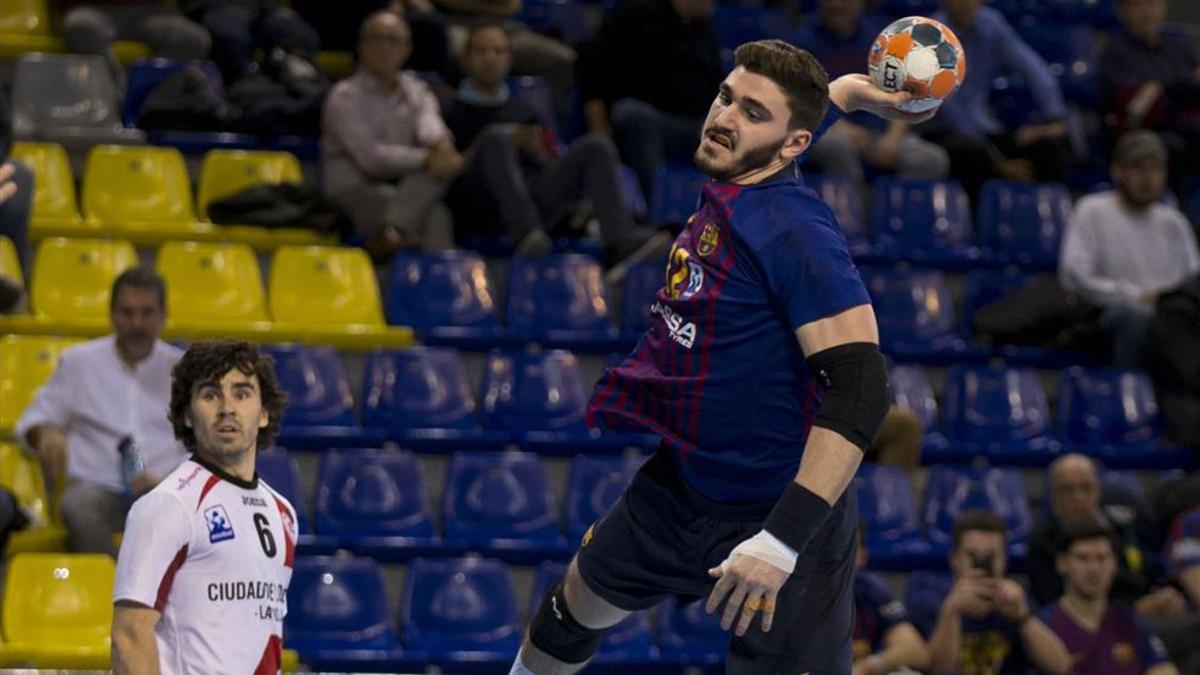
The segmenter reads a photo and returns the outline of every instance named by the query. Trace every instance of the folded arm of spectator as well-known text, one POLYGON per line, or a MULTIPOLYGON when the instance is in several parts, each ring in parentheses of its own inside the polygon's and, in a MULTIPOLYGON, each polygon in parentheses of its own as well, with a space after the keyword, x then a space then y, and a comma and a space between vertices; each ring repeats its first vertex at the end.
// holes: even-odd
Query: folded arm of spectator
POLYGON ((1099 270, 1099 243, 1096 239, 1093 224, 1087 221, 1086 214, 1081 215, 1077 209, 1072 215, 1063 243, 1058 273, 1060 281, 1065 289, 1077 293, 1092 303, 1102 306, 1139 300, 1143 293, 1137 286, 1127 281, 1106 277, 1099 270))
POLYGON ((326 105, 325 116, 325 127, 342 141, 356 166, 366 175, 374 180, 389 181, 421 169, 427 161, 431 146, 441 138, 451 138, 441 118, 433 93, 425 92, 419 105, 417 125, 417 137, 421 145, 414 146, 390 143, 380 143, 378 138, 373 134, 371 125, 365 124, 355 96, 335 90, 326 105))

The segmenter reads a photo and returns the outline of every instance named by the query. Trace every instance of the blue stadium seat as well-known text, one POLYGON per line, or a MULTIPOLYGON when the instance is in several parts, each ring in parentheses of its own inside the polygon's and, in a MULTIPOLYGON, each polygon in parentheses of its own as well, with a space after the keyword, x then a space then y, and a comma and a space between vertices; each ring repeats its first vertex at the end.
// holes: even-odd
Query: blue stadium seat
POLYGON ((297 528, 302 540, 310 531, 308 517, 308 506, 302 498, 299 486, 299 471, 295 460, 283 448, 272 447, 256 453, 256 472, 268 485, 291 503, 297 514, 297 528))
POLYGON ((663 662, 699 665, 711 665, 724 661, 731 641, 732 632, 723 630, 720 625, 720 613, 708 614, 705 610, 704 600, 699 600, 680 606, 673 597, 660 604, 658 619, 658 644, 663 662))
MULTIPOLYGON (((1093 26, 1063 18, 1047 21, 1045 17, 1029 16, 1017 22, 1014 26, 1024 41, 1046 61, 1048 70, 1058 81, 1066 98, 1081 105, 1093 105, 1097 102, 1098 64, 1100 52, 1100 42, 1093 26)), ((1051 2, 1037 4, 1066 4, 1051 2)))
POLYGON ((1194 460, 1194 454, 1185 448, 1173 445, 1162 438, 1162 423, 1150 378, 1142 372, 1073 367, 1062 373, 1058 401, 1060 435, 1069 449, 1102 459, 1108 467, 1145 469, 1188 468, 1194 460))
POLYGON ((347 548, 382 559, 400 559, 428 553, 430 549, 441 549, 441 542, 434 532, 421 464, 410 451, 341 448, 327 450, 322 456, 317 482, 315 502, 315 526, 318 536, 314 544, 323 548, 347 548))
POLYGON ((858 497, 859 509, 867 535, 867 546, 870 552, 870 564, 873 569, 890 570, 908 570, 938 564, 933 557, 932 550, 921 532, 915 499, 907 477, 899 467, 862 464, 853 482, 858 497))
POLYGON ((871 238, 861 194, 858 187, 846 179, 829 176, 806 174, 805 179, 808 185, 833 211, 845 235, 850 251, 857 258, 871 255, 871 238))
POLYGON ((986 510, 1003 520, 1007 528, 1009 556, 1020 565, 1028 551, 1028 540, 1032 527, 1032 517, 1024 484, 1018 471, 1011 468, 991 468, 936 466, 929 469, 925 490, 922 518, 928 538, 936 553, 943 557, 949 550, 954 522, 966 511, 978 509, 986 510))
POLYGON ((636 341, 651 325, 650 308, 659 289, 663 286, 666 267, 666 258, 649 261, 642 261, 632 266, 625 279, 622 296, 621 327, 622 337, 629 341, 636 341))
POLYGON ((1030 369, 955 365, 948 370, 945 386, 943 417, 946 436, 952 444, 959 444, 970 456, 985 456, 997 464, 1028 466, 1046 466, 1061 450, 1061 444, 1052 436, 1049 407, 1045 392, 1036 372, 1030 369))
POLYGON ((883 350, 900 359, 934 363, 959 362, 968 356, 968 345, 957 333, 957 325, 950 289, 942 273, 935 270, 904 270, 888 268, 862 269, 861 275, 874 304, 883 350))
POLYGON ((744 43, 762 39, 785 37, 790 22, 788 12, 785 8, 776 6, 746 5, 735 3, 717 3, 712 21, 723 57, 728 60, 736 48, 744 43))
POLYGON ((960 268, 981 256, 980 251, 973 245, 970 208, 967 196, 961 185, 952 181, 924 181, 883 176, 876 180, 873 201, 873 227, 876 253, 887 257, 951 269, 960 268))
POLYGON ((904 603, 913 624, 924 636, 929 636, 933 630, 943 602, 953 583, 951 575, 944 571, 915 571, 908 575, 904 598, 904 603))
POLYGON ((581 540, 586 530, 614 504, 642 465, 644 458, 639 456, 625 457, 600 457, 580 455, 573 459, 567 485, 565 512, 565 526, 567 538, 572 545, 581 540))
POLYGON ((288 591, 288 607, 284 631, 286 647, 297 650, 306 665, 322 670, 338 671, 388 668, 384 663, 397 659, 400 654, 395 623, 390 614, 383 571, 375 561, 369 558, 341 557, 303 557, 297 557, 288 591))
POLYGON ((506 310, 507 334, 521 342, 536 341, 551 346, 594 352, 607 352, 616 347, 619 334, 613 320, 602 267, 593 257, 577 254, 561 254, 532 260, 515 257, 510 262, 506 310))
POLYGON ((640 220, 646 218, 649 212, 648 204, 635 171, 622 163, 618 168, 618 172, 622 197, 631 215, 640 220))
POLYGON ((476 404, 470 381, 458 352, 446 347, 413 347, 403 350, 375 350, 370 353, 364 370, 363 395, 363 426, 385 429, 390 440, 415 449, 436 451, 502 447, 508 440, 508 434, 483 430, 476 415, 476 404))
POLYGON ((503 343, 503 330, 496 316, 495 292, 483 258, 474 252, 462 251, 447 251, 434 253, 398 253, 391 261, 387 285, 385 312, 389 324, 411 326, 426 344, 448 344, 468 348, 490 348, 503 343))
POLYGON ((522 635, 517 604, 509 569, 497 560, 474 558, 454 559, 416 559, 408 567, 401 605, 402 642, 411 660, 439 666, 452 672, 478 668, 487 664, 508 666, 516 655, 522 635))
POLYGON ((357 426, 354 417, 354 404, 347 372, 338 352, 332 347, 317 347, 297 345, 263 345, 261 349, 274 358, 278 378, 288 397, 288 405, 283 416, 281 432, 274 441, 279 445, 291 449, 322 449, 332 446, 368 446, 381 444, 386 436, 382 431, 357 426))
POLYGON ((546 468, 536 454, 521 452, 460 452, 453 455, 446 470, 446 482, 443 497, 443 532, 448 543, 513 562, 528 562, 550 558, 564 558, 571 552, 560 530, 555 497, 546 468))
POLYGON ((709 180, 705 174, 690 166, 685 167, 669 166, 660 169, 653 179, 650 210, 650 221, 656 223, 684 223, 695 212, 702 186, 709 180))
MULTIPOLYGON (((124 125, 130 128, 137 127, 143 106, 150 93, 169 77, 189 67, 207 82, 208 86, 223 97, 224 89, 219 71, 212 61, 200 61, 192 62, 155 58, 137 62, 129 68, 122 117, 124 125)), ((175 147, 186 154, 202 154, 211 149, 254 149, 260 144, 255 136, 236 133, 162 130, 148 132, 148 139, 151 144, 175 147)))
POLYGON ((1070 196, 1065 186, 1054 184, 1028 184, 994 180, 989 180, 983 186, 980 197, 978 225, 980 242, 985 252, 993 261, 1004 264, 1016 263, 1025 267, 1052 270, 1057 267, 1060 242, 1066 227, 1071 208, 1070 196))
POLYGON ((893 403, 916 414, 923 427, 921 461, 926 464, 935 464, 945 462, 963 461, 967 458, 959 449, 951 446, 942 432, 938 412, 938 406, 932 385, 924 367, 916 365, 894 365, 889 370, 889 379, 892 391, 893 403))
MULTIPOLYGON (((621 664, 634 667, 655 662, 659 651, 653 644, 647 610, 633 613, 614 626, 605 631, 593 662, 603 664, 621 664)), ((547 561, 538 566, 535 576, 530 601, 530 617, 535 614, 542 600, 550 588, 566 577, 566 564, 547 561)))

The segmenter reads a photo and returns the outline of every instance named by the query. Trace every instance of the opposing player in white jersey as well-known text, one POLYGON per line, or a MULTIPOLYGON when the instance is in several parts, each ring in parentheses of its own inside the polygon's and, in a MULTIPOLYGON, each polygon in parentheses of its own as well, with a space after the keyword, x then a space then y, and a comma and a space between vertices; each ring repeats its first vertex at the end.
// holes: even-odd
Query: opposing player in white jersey
POLYGON ((115 673, 277 673, 280 668, 283 622, 297 536, 295 509, 255 474, 256 451, 268 446, 278 427, 285 401, 270 358, 251 343, 222 341, 194 343, 174 368, 169 415, 176 436, 193 455, 132 506, 117 563, 112 634, 112 660, 115 673))

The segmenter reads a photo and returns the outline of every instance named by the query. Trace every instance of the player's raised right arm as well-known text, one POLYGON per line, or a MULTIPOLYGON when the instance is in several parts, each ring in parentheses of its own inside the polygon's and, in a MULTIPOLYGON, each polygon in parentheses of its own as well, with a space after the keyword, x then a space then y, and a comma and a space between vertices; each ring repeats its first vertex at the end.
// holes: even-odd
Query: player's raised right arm
POLYGON ((115 675, 156 675, 160 672, 155 632, 155 628, 161 616, 160 612, 152 608, 133 601, 125 600, 115 603, 112 631, 112 664, 115 675))

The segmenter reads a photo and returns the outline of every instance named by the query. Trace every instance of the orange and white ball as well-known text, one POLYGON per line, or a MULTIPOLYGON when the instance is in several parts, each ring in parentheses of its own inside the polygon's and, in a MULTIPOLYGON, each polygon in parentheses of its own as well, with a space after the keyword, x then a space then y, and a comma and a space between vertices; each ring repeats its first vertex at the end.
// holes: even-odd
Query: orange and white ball
POLYGON ((906 111, 919 112, 935 108, 954 92, 963 81, 966 71, 966 59, 959 39, 947 26, 928 17, 912 16, 897 20, 886 27, 876 38, 868 56, 868 70, 875 85, 888 92, 907 91, 913 95, 913 99, 900 106, 906 111))

